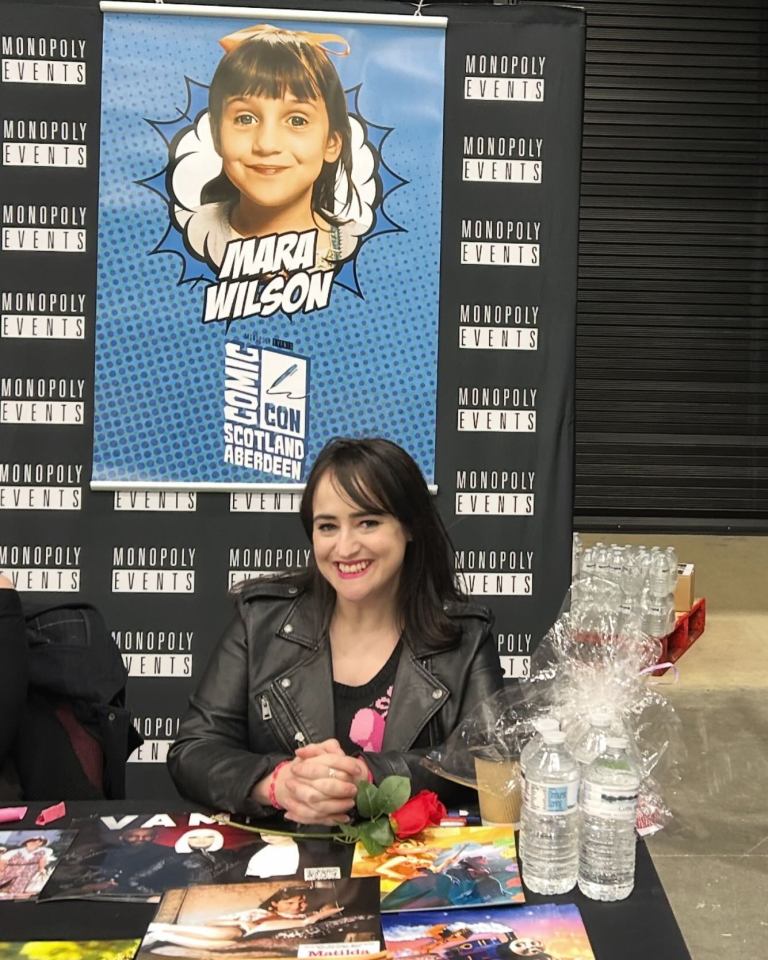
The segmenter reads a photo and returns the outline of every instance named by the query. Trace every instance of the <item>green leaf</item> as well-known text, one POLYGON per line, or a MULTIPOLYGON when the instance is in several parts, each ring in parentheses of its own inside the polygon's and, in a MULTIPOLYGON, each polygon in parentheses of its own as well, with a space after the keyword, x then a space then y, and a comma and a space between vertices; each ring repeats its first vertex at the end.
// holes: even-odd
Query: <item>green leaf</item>
POLYGON ((358 812, 362 818, 369 819, 378 815, 375 811, 378 788, 374 784, 359 780, 356 798, 356 804, 358 812))
POLYGON ((368 853, 372 855, 377 855, 385 852, 394 841, 395 837, 388 819, 383 818, 378 820, 369 821, 361 825, 359 829, 359 838, 368 853))
POLYGON ((340 824, 339 826, 340 836, 338 837, 342 842, 349 843, 355 843, 359 837, 360 827, 356 825, 348 824, 340 824))
POLYGON ((397 810, 409 799, 411 791, 411 784, 409 778, 393 775, 385 778, 379 785, 377 798, 378 812, 382 814, 390 814, 397 810))

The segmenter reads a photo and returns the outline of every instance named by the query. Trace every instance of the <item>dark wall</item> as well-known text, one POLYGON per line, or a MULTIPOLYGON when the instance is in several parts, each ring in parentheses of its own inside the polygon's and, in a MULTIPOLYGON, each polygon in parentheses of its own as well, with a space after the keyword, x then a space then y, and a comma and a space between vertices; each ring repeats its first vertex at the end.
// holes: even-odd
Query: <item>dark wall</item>
POLYGON ((768 235, 766 111, 768 100, 768 4, 760 0, 584 0, 587 28, 584 130, 581 191, 577 342, 575 526, 580 529, 766 530, 768 526, 768 323, 766 306, 768 235))

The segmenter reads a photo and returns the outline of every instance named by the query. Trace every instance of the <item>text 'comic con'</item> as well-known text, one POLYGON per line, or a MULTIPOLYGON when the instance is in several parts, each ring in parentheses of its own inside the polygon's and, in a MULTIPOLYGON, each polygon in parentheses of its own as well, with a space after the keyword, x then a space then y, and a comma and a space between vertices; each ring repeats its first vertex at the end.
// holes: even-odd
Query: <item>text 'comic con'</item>
MULTIPOLYGON (((304 2, 255 11, 243 5, 0 3, 0 210, 0 571, 13 580, 30 609, 85 602, 99 608, 129 671, 128 701, 145 742, 131 758, 127 785, 145 796, 174 796, 163 762, 189 697, 232 608, 228 590, 243 579, 306 566, 310 549, 297 515, 303 483, 322 446, 333 436, 382 436, 408 449, 428 481, 455 548, 455 573, 462 590, 494 612, 499 656, 508 681, 527 675, 530 654, 559 611, 571 574, 576 260, 584 42, 583 12, 564 5, 495 6, 304 2), (301 136, 301 164, 263 189, 286 191, 286 218, 265 228, 264 208, 248 181, 242 149, 251 132, 247 114, 228 115, 237 97, 258 86, 282 110, 281 44, 301 44, 306 73, 290 80, 324 101, 329 126, 323 137, 301 136)), ((293 136, 313 119, 295 113, 281 127, 293 136)))

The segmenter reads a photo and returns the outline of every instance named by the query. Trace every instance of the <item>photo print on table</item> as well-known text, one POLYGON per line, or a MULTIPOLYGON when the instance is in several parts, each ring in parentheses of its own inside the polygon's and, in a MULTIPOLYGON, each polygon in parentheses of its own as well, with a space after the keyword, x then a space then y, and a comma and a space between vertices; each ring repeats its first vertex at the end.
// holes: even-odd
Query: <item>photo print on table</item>
POLYGON ((267 882, 194 887, 166 892, 139 950, 136 960, 152 960, 165 956, 183 957, 192 960, 215 960, 230 955, 253 960, 270 957, 370 956, 381 952, 381 934, 378 883, 372 878, 302 882, 267 882))
POLYGON ((29 829, 23 830, 0 830, 0 900, 31 900, 37 898, 59 860, 75 838, 75 830, 55 830, 29 829))
POLYGON ((352 876, 378 876, 381 882, 381 911, 437 909, 520 903, 525 900, 520 878, 513 831, 505 827, 443 827, 424 830, 416 837, 396 841, 384 854, 372 856, 359 844, 355 848, 352 876))

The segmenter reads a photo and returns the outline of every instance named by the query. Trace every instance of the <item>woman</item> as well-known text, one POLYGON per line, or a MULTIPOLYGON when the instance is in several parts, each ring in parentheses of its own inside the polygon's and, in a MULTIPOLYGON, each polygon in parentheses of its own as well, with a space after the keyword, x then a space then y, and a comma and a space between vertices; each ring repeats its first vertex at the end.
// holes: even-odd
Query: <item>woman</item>
POLYGON ((454 582, 451 545, 419 469, 403 449, 384 439, 337 439, 322 449, 310 474, 301 502, 300 516, 314 551, 307 573, 283 579, 245 583, 237 595, 238 613, 213 655, 167 760, 178 789, 191 800, 235 812, 263 815, 284 809, 286 818, 302 823, 346 823, 360 779, 380 780, 390 774, 409 776, 414 790, 429 787, 446 796, 456 788, 429 773, 419 762, 422 756, 445 739, 466 715, 502 685, 501 671, 486 609, 462 602, 454 582))
POLYGON ((306 889, 301 886, 277 890, 259 907, 212 919, 200 924, 180 924, 155 922, 149 925, 148 934, 151 945, 164 944, 173 944, 195 949, 221 950, 235 946, 243 940, 262 933, 306 927, 341 913, 343 908, 334 903, 324 905, 310 911, 307 904, 306 889))

